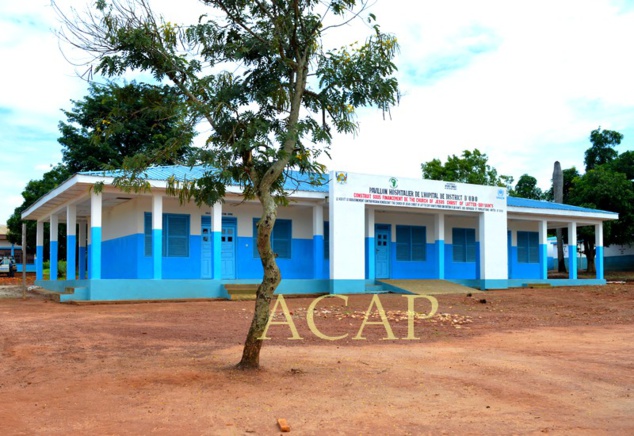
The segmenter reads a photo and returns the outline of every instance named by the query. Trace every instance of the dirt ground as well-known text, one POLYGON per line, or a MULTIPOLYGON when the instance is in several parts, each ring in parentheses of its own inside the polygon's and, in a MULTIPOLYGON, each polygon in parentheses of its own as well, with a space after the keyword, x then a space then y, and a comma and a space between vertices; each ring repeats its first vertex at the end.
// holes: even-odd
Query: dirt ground
MULTIPOLYGON (((26 299, 0 297, 0 435, 55 434, 178 434, 207 435, 280 434, 276 420, 285 417, 295 435, 349 434, 364 435, 479 434, 634 434, 634 283, 620 283, 599 287, 519 289, 464 295, 438 295, 438 312, 433 318, 413 320, 415 340, 404 340, 408 335, 407 298, 392 294, 379 296, 396 340, 387 340, 384 324, 367 324, 362 331, 363 340, 355 340, 372 296, 350 296, 347 306, 336 297, 320 301, 314 313, 314 324, 324 335, 348 335, 337 342, 320 339, 307 327, 306 312, 313 299, 286 299, 301 340, 292 340, 289 325, 273 325, 261 355, 262 371, 250 372, 235 371, 254 303, 229 301, 103 305, 61 305, 29 292, 26 299)), ((414 309, 419 312, 430 311, 429 302, 418 300, 414 309)), ((280 313, 275 320, 286 321, 280 313)))

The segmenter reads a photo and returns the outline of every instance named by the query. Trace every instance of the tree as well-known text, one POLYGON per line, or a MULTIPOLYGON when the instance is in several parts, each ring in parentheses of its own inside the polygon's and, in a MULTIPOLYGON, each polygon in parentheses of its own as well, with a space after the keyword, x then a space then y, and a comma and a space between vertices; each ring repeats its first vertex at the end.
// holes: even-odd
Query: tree
MULTIPOLYGON (((13 243, 17 244, 21 244, 22 234, 22 225, 21 213, 46 194, 58 186, 70 177, 71 174, 64 165, 59 164, 43 175, 42 179, 29 181, 22 193, 23 201, 22 205, 16 208, 14 212, 7 222, 8 234, 8 240, 13 243)), ((30 220, 27 224, 27 247, 22 247, 24 255, 28 252, 34 253, 36 249, 36 223, 30 220)), ((65 224, 60 225, 58 248, 60 253, 65 253, 66 249, 65 230, 65 224)), ((49 233, 45 231, 44 238, 44 244, 46 247, 49 243, 49 233)), ((45 260, 47 259, 49 251, 44 249, 45 260)))
POLYGON ((64 112, 67 120, 58 124, 62 135, 57 141, 62 145, 63 161, 71 173, 102 169, 106 166, 113 168, 121 168, 125 157, 141 154, 146 155, 148 159, 160 164, 172 164, 181 159, 188 153, 194 134, 194 130, 183 111, 182 98, 171 87, 132 83, 121 86, 113 81, 103 85, 92 83, 89 88, 89 94, 80 101, 72 101, 72 109, 64 112))
MULTIPOLYGON (((570 198, 571 204, 594 209, 608 210, 619 213, 619 219, 615 221, 609 221, 604 224, 604 245, 608 246, 612 244, 627 244, 634 241, 634 187, 631 180, 625 174, 616 172, 610 169, 609 165, 600 165, 574 180, 573 186, 570 192, 570 198)), ((580 239, 583 244, 583 249, 588 261, 588 272, 595 272, 595 241, 594 228, 580 227, 580 239)))
POLYGON ((513 196, 518 197, 537 200, 541 200, 544 198, 544 194, 541 189, 537 185, 537 179, 527 174, 523 174, 519 179, 513 190, 511 190, 509 194, 513 196))
MULTIPOLYGON (((555 203, 563 203, 564 193, 564 176, 562 172, 560 162, 555 160, 552 181, 552 188, 553 198, 555 203)), ((557 252, 558 264, 558 272, 565 273, 566 269, 564 255, 564 237, 562 228, 558 227, 556 230, 557 252)))
MULTIPOLYGON (((68 111, 63 111, 67 119, 59 124, 60 134, 58 141, 62 146, 62 162, 43 175, 42 180, 30 180, 22 194, 24 201, 14 212, 7 222, 10 240, 20 243, 22 235, 21 213, 76 172, 121 167, 125 158, 137 155, 139 159, 166 164, 182 161, 190 153, 194 130, 183 109, 182 98, 170 87, 131 83, 122 86, 112 82, 103 85, 92 83, 89 88, 89 95, 78 101, 71 100, 73 107, 68 111)), ((27 248, 29 252, 35 252, 36 224, 30 221, 27 225, 27 248)), ((59 252, 61 260, 65 258, 65 225, 61 224, 59 235, 59 252)), ((49 242, 49 235, 45 232, 45 247, 49 242)), ((48 257, 47 249, 44 256, 48 257)))
POLYGON ((447 157, 447 161, 444 165, 439 159, 434 159, 421 165, 422 172, 425 179, 449 181, 483 185, 507 187, 512 184, 513 178, 509 176, 498 176, 497 170, 488 164, 488 156, 481 153, 477 148, 472 151, 464 150, 461 157, 453 155, 447 157))
MULTIPOLYGON (((57 8, 64 23, 60 37, 72 45, 90 53, 96 64, 94 71, 113 78, 133 69, 149 72, 158 80, 170 82, 185 101, 190 116, 206 122, 211 130, 206 146, 197 152, 195 161, 208 169, 204 176, 194 181, 171 181, 171 192, 181 199, 209 205, 222 200, 226 185, 239 183, 246 199, 257 197, 263 209, 257 228, 257 246, 264 272, 262 282, 258 287, 253 318, 238 368, 258 368, 261 337, 268 322, 270 299, 282 278, 269 240, 277 215, 277 204, 286 198, 283 185, 286 170, 293 168, 313 175, 313 183, 321 183, 325 167, 318 159, 327 151, 334 131, 353 134, 358 128, 354 113, 358 107, 374 105, 387 112, 398 100, 398 89, 393 58, 397 49, 396 38, 382 33, 373 14, 366 19, 372 34, 365 41, 330 50, 324 47, 324 36, 359 17, 367 5, 366 0, 295 0, 291 1, 203 0, 211 14, 200 16, 195 24, 177 25, 158 16, 152 11, 147 0, 99 0, 87 15, 68 17, 57 8)), ((129 173, 118 180, 118 186, 128 189, 140 189, 145 183, 140 175, 148 162, 128 158, 123 164, 129 173)))
POLYGON ((618 132, 609 130, 602 130, 600 126, 598 129, 592 131, 590 135, 591 147, 585 151, 585 157, 584 162, 586 167, 586 171, 593 169, 600 165, 607 163, 613 160, 618 156, 618 152, 613 147, 620 144, 623 138, 622 134, 618 132))

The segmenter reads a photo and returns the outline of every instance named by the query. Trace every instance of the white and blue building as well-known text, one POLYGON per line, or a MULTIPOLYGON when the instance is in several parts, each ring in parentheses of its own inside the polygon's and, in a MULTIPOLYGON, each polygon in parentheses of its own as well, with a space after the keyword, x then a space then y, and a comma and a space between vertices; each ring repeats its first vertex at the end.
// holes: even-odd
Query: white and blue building
MULTIPOLYGON (((333 171, 323 185, 310 185, 305 176, 295 173, 284 183, 290 199, 289 206, 280 206, 271 241, 283 278, 277 293, 363 293, 385 279, 445 279, 481 289, 502 289, 536 283, 559 285, 604 284, 602 231, 604 221, 618 219, 617 213, 538 201, 508 197, 504 188, 333 171), (547 230, 565 227, 569 230, 569 253, 577 252, 577 227, 593 226, 597 236, 596 278, 579 280, 575 266, 567 279, 548 280, 547 230)), ((120 300, 198 298, 227 298, 226 284, 259 283, 263 274, 255 243, 255 225, 262 212, 258 201, 245 201, 238 186, 229 186, 223 202, 210 207, 184 203, 166 193, 167 178, 191 179, 202 176, 201 168, 170 166, 147 169, 150 192, 126 193, 113 186, 115 173, 92 172, 77 174, 25 210, 22 218, 37 221, 36 284, 55 292, 73 288, 75 293, 62 295, 62 300, 120 300), (67 268, 63 278, 57 272, 59 222, 67 225, 67 268), (45 222, 50 223, 50 277, 44 281, 42 261, 45 222), (104 188, 98 193, 92 188, 102 182, 104 188)))

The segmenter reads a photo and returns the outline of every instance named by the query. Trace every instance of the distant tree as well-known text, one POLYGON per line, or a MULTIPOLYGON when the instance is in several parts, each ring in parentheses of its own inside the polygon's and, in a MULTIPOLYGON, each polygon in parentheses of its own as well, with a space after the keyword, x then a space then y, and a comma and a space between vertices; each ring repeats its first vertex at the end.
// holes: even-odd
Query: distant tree
POLYGON ((527 174, 523 174, 519 179, 517 183, 513 189, 508 194, 517 197, 525 198, 529 199, 540 200, 544 199, 544 194, 541 189, 537 185, 537 179, 527 174))
POLYGON ((189 150, 194 134, 194 130, 183 109, 182 98, 169 86, 156 86, 134 82, 123 85, 110 82, 104 85, 92 83, 89 88, 89 95, 78 101, 72 101, 73 106, 71 110, 63 111, 67 121, 58 123, 62 136, 57 140, 62 146, 63 162, 71 173, 109 168, 121 168, 125 158, 137 155, 144 155, 148 162, 156 164, 173 164, 184 159, 189 150))
POLYGON ((447 161, 444 165, 439 159, 434 159, 421 165, 422 172, 425 179, 449 181, 483 185, 507 187, 511 185, 513 181, 512 177, 503 175, 498 176, 497 170, 488 164, 488 156, 481 153, 477 148, 472 151, 464 150, 461 156, 452 155, 447 157, 447 161))
MULTIPOLYGON (((609 165, 601 165, 574 179, 569 195, 571 204, 594 209, 606 210, 619 213, 619 220, 604 222, 604 246, 615 244, 628 244, 634 242, 634 186, 631 180, 623 173, 616 172, 610 169, 609 165)), ((579 230, 579 238, 583 245, 583 249, 588 261, 588 272, 595 272, 595 256, 596 250, 595 245, 594 228, 582 227, 579 230)))
MULTIPOLYGON (((22 234, 22 223, 21 214, 42 197, 69 178, 71 174, 64 165, 59 164, 43 175, 42 179, 29 181, 22 192, 23 202, 14 212, 7 222, 8 234, 8 240, 13 243, 17 244, 21 244, 22 234)), ((23 253, 31 252, 35 252, 36 244, 36 223, 32 221, 27 221, 27 247, 23 249, 23 253)), ((66 250, 65 231, 65 224, 60 224, 59 240, 58 245, 60 254, 65 255, 66 250)), ((44 232, 44 244, 46 248, 49 243, 49 232, 44 232)), ((45 249, 44 254, 45 259, 48 259, 49 251, 45 249)))
POLYGON ((623 138, 622 134, 618 132, 609 130, 601 130, 600 126, 599 128, 591 132, 590 137, 591 147, 585 151, 585 157, 584 161, 586 171, 593 169, 600 165, 607 163, 613 160, 618 156, 618 152, 613 148, 620 144, 623 138))
POLYGON ((626 151, 611 161, 607 163, 607 164, 612 171, 625 174, 626 178, 630 180, 634 180, 634 151, 626 151))
MULTIPOLYGON (((132 83, 123 85, 110 82, 104 85, 92 83, 89 88, 89 95, 78 101, 72 101, 72 110, 64 111, 66 122, 59 122, 60 136, 57 141, 62 145, 62 162, 43 175, 42 179, 30 181, 22 193, 24 200, 8 220, 9 238, 19 244, 22 236, 21 213, 42 197, 77 172, 121 167, 125 159, 136 155, 139 160, 156 164, 169 164, 185 160, 191 151, 191 142, 194 136, 194 130, 183 109, 182 98, 169 87, 132 83)), ((35 252, 36 226, 35 222, 27 222, 27 251, 35 252)), ((65 259, 65 225, 61 223, 59 237, 59 257, 65 259)), ((48 246, 49 234, 45 231, 44 246, 48 246)), ((49 255, 48 250, 44 250, 46 259, 49 255)))

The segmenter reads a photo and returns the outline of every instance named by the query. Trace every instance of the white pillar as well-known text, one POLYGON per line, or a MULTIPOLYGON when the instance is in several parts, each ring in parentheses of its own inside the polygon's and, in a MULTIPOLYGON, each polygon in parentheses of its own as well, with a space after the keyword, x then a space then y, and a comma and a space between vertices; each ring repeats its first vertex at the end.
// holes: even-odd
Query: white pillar
POLYGON ((35 261, 36 265, 36 280, 43 280, 43 275, 44 241, 44 224, 42 221, 38 221, 36 225, 36 257, 35 261))
POLYGON ((438 279, 444 279, 445 277, 445 230, 445 217, 443 213, 437 213, 434 217, 434 234, 435 250, 435 254, 437 261, 437 268, 436 275, 438 279))
POLYGON ((376 280, 376 258, 375 235, 375 210, 369 207, 365 209, 366 221, 366 231, 367 235, 365 245, 365 250, 367 258, 366 274, 366 278, 370 280, 376 280))
POLYGON ((219 281, 222 277, 221 241, 222 233, 222 203, 218 202, 213 205, 211 215, 212 213, 212 223, 211 221, 212 231, 213 251, 212 264, 213 278, 219 281))
MULTIPOLYGON (((365 207, 363 203, 340 201, 332 201, 329 210, 330 220, 330 275, 332 282, 332 293, 363 293, 365 289, 365 275, 366 255, 360 253, 365 245, 365 207)), ((334 198, 332 185, 329 198, 334 198)))
POLYGON ((595 254, 595 259, 596 279, 604 279, 604 260, 603 223, 601 222, 595 225, 595 245, 596 249, 595 254))
POLYGON ((156 194, 153 195, 152 208, 152 246, 153 268, 153 279, 162 279, 162 251, 163 231, 162 227, 163 219, 163 212, 162 195, 156 194))
POLYGON ((69 205, 67 208, 67 230, 66 253, 67 266, 66 273, 66 280, 75 280, 76 278, 76 237, 76 205, 69 205))
POLYGON ((79 248, 78 250, 79 256, 79 261, 78 263, 79 267, 79 279, 83 281, 86 277, 86 255, 87 233, 87 224, 84 220, 79 222, 78 244, 79 248))
POLYGON ((91 192, 91 217, 90 222, 91 226, 90 237, 90 262, 89 277, 93 280, 101 279, 102 233, 102 193, 96 193, 93 188, 91 192))
POLYGON ((57 215, 50 215, 50 254, 49 258, 50 262, 50 274, 49 278, 52 282, 58 279, 58 239, 59 221, 57 215))
POLYGON ((577 279, 577 229, 576 222, 572 222, 568 224, 568 247, 569 269, 569 279, 577 279))
POLYGON ((312 207, 313 217, 313 279, 321 279, 324 274, 324 227, 323 206, 319 204, 312 207))
POLYGON ((547 279, 548 265, 548 260, 547 249, 548 245, 547 236, 547 221, 543 220, 538 223, 539 227, 539 248, 538 246, 539 254, 540 269, 539 278, 542 279, 547 279))
POLYGON ((506 214, 497 212, 485 212, 479 214, 479 227, 478 232, 479 242, 479 271, 480 285, 481 289, 508 288, 508 268, 507 225, 506 214))

